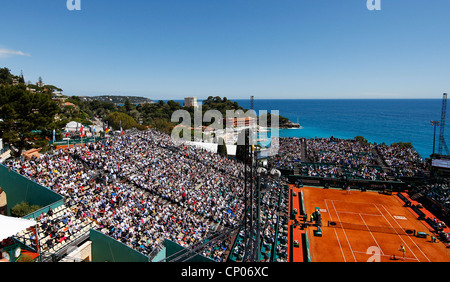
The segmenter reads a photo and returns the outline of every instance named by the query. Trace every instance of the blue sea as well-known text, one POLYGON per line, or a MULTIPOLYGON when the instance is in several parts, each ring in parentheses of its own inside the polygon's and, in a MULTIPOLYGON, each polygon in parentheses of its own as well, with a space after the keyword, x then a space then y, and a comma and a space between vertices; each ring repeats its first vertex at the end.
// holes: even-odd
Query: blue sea
MULTIPOLYGON (((270 111, 278 110, 280 115, 288 118, 292 121, 300 123, 301 129, 280 129, 280 137, 303 137, 307 138, 322 137, 327 138, 332 136, 338 138, 351 139, 357 136, 362 136, 370 142, 383 143, 389 144, 399 142, 411 142, 418 153, 424 158, 430 157, 433 149, 433 137, 434 129, 430 122, 432 120, 441 121, 442 99, 315 99, 254 99, 254 107, 255 111, 264 110, 270 111)), ((250 109, 250 99, 229 99, 237 102, 244 108, 250 109)), ((440 127, 436 129, 436 154, 438 150, 440 127)), ((446 129, 445 139, 450 143, 450 123, 446 129)))
MULTIPOLYGON (((301 129, 280 129, 280 137, 304 137, 308 138, 321 137, 332 137, 350 139, 356 136, 362 136, 370 142, 382 143, 411 142, 418 153, 424 158, 429 157, 433 149, 433 141, 434 129, 430 122, 432 120, 441 121, 442 99, 363 99, 357 100, 353 99, 325 100, 281 100, 254 100, 254 110, 279 110, 280 115, 288 118, 294 122, 299 122, 302 127, 301 129)), ((250 100, 235 100, 245 108, 250 108, 250 100)), ((440 127, 436 129, 436 153, 438 149, 440 127)), ((445 139, 450 141, 450 128, 446 128, 445 139)))

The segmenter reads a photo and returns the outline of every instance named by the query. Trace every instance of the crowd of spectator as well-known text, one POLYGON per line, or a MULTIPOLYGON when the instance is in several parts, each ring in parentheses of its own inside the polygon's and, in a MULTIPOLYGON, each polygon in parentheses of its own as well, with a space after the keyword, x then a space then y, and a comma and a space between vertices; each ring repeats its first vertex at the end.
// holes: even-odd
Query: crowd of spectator
MULTIPOLYGON (((73 214, 70 210, 66 210, 63 214, 57 217, 52 215, 54 214, 51 208, 47 213, 42 213, 38 218, 39 225, 40 229, 40 233, 44 241, 41 241, 42 246, 44 251, 52 248, 59 243, 63 243, 65 241, 69 241, 81 228, 81 221, 74 218, 73 214)), ((31 240, 33 246, 35 246, 36 240, 31 240)))
MULTIPOLYGON (((374 180, 387 180, 387 175, 378 165, 376 156, 374 153, 375 145, 369 143, 365 143, 358 140, 348 140, 332 138, 316 138, 307 140, 307 153, 311 162, 318 164, 326 164, 340 167, 340 169, 327 167, 322 165, 316 165, 319 171, 315 174, 320 174, 321 170, 329 173, 331 177, 339 177, 344 175, 348 178, 374 180)), ((309 173, 314 174, 310 168, 309 173)))
POLYGON ((300 171, 302 175, 306 176, 319 177, 332 178, 336 178, 340 177, 344 175, 336 166, 332 164, 310 163, 305 163, 301 165, 300 171))
POLYGON ((170 136, 153 130, 129 133, 93 143, 83 147, 79 146, 44 154, 38 159, 16 159, 6 162, 7 166, 64 196, 66 205, 70 207, 77 218, 89 218, 96 222, 98 230, 147 255, 165 239, 169 239, 183 246, 194 244, 205 238, 216 225, 231 227, 240 223, 244 206, 242 165, 237 162, 203 150, 181 144, 172 143, 170 136))
POLYGON ((291 137, 287 137, 285 138, 278 138, 278 152, 276 156, 272 157, 270 161, 272 167, 279 169, 285 169, 292 170, 295 163, 302 163, 302 142, 305 142, 305 139, 301 138, 291 137))
POLYGON ((327 177, 335 178, 345 176, 349 179, 361 179, 377 181, 383 181, 396 180, 406 177, 423 177, 427 169, 427 165, 421 156, 411 147, 393 144, 389 146, 384 144, 373 144, 360 139, 314 138, 309 139, 288 137, 290 138, 279 138, 280 148, 277 154, 272 161, 276 167, 289 170, 295 170, 295 166, 299 165, 300 173, 305 176, 327 177))
POLYGON ((348 140, 332 138, 315 138, 307 140, 307 153, 311 162, 320 163, 330 163, 338 165, 346 165, 354 167, 365 165, 370 165, 374 164, 374 157, 372 151, 374 145, 370 144, 365 145, 356 140, 348 140))
POLYGON ((383 144, 376 146, 379 153, 384 160, 391 171, 391 175, 395 178, 398 179, 402 177, 423 177, 426 170, 426 164, 422 157, 412 148, 407 147, 398 145, 392 145, 390 146, 383 144))
POLYGON ((76 153, 91 166, 107 172, 109 178, 117 178, 124 179, 143 189, 158 195, 162 198, 187 208, 197 214, 216 222, 222 222, 226 227, 237 223, 238 216, 241 212, 243 191, 243 167, 238 162, 232 161, 216 154, 190 146, 184 145, 175 146, 172 142, 170 136, 153 131, 146 131, 109 140, 101 146, 97 144, 82 148, 77 146, 76 153), (227 213, 230 208, 231 214, 227 213))
POLYGON ((440 183, 435 183, 422 185, 417 188, 416 192, 419 192, 438 203, 440 203, 443 207, 449 211, 450 211, 450 179, 447 178, 442 180, 444 181, 440 183))

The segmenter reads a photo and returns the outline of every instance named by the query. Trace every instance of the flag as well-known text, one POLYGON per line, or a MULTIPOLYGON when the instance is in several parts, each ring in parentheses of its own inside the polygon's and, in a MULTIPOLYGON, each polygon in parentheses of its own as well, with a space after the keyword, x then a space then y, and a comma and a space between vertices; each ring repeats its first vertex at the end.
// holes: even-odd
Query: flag
POLYGON ((108 126, 105 131, 105 133, 108 133, 110 130, 108 126))
POLYGON ((66 127, 66 132, 65 137, 68 137, 69 135, 69 130, 67 124, 66 127))
POLYGON ((53 129, 53 142, 55 142, 55 129, 53 129))
POLYGON ((83 126, 81 123, 80 134, 82 138, 83 136, 83 126))
POLYGON ((120 129, 121 133, 119 134, 123 135, 123 133, 121 121, 120 122, 120 129))

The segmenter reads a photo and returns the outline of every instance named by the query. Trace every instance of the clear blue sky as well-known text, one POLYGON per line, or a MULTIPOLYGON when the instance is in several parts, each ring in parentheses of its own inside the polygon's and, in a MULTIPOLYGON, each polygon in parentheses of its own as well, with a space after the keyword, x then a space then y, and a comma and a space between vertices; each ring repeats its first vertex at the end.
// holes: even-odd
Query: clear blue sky
POLYGON ((443 92, 450 92, 450 0, 381 0, 381 11, 368 11, 365 0, 129 0, 81 0, 81 11, 68 11, 65 0, 0 0, 0 67, 7 67, 18 75, 22 69, 26 80, 36 82, 41 75, 45 83, 60 86, 66 95, 89 95, 112 94, 145 96, 155 100, 178 99, 192 95, 201 98, 218 95, 236 99, 254 95, 257 99, 272 98, 441 98, 443 92))

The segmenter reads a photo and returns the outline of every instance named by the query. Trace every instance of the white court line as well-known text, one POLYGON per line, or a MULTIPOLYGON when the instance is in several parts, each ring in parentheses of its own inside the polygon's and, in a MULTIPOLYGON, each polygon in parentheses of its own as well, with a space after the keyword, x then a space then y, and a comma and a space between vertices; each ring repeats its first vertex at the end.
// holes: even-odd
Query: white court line
MULTIPOLYGON (((377 214, 367 213, 369 214, 363 213, 352 212, 344 211, 338 211, 336 209, 334 210, 338 213, 358 214, 359 214, 371 216, 382 216, 381 214, 377 214)), ((327 202, 325 201, 338 202, 342 202, 346 203, 345 201, 339 200, 328 199, 324 199, 325 203, 327 202)), ((352 204, 370 205, 370 203, 360 202, 352 202, 352 204)))
POLYGON ((336 211, 340 213, 355 214, 359 215, 372 216, 381 216, 383 215, 377 214, 372 214, 360 213, 352 212, 340 211, 336 211))
POLYGON ((385 255, 384 254, 384 251, 383 253, 382 249, 378 243, 372 232, 371 232, 369 227, 365 221, 362 215, 360 213, 360 216, 362 220, 366 226, 369 231, 370 234, 378 247, 379 251, 380 249, 381 254, 385 255))
MULTIPOLYGON (((345 253, 344 255, 343 249, 341 245, 339 237, 335 228, 333 228, 336 236, 338 240, 337 240, 342 254, 344 261, 345 262, 346 262, 345 253)), ((329 210, 327 202, 325 199, 325 204, 327 207, 328 212, 330 209, 329 210)), ((331 213, 329 213, 330 220, 333 221, 332 218, 331 213)))
MULTIPOLYGON (((334 204, 334 200, 328 199, 324 199, 327 210, 330 210, 327 201, 330 201, 333 206, 333 208, 337 215, 338 221, 341 221, 338 213, 359 214, 362 219, 362 215, 371 216, 382 216, 395 231, 397 235, 402 241, 411 251, 415 258, 411 258, 405 257, 405 261, 406 260, 420 261, 416 255, 408 245, 403 239, 401 235, 405 234, 399 234, 383 213, 375 203, 372 203, 377 209, 381 214, 366 214, 349 212, 341 211, 337 211, 337 210, 334 204)), ((352 254, 356 262, 357 261, 354 253, 362 253, 366 254, 366 252, 354 251, 353 250, 344 228, 340 228, 343 229, 344 235, 350 248, 352 254)), ((410 240, 425 257, 430 263, 430 260, 417 244, 408 236, 410 240)), ((386 208, 383 204, 379 204, 386 210, 390 217, 393 218, 396 223, 399 227, 403 229, 396 219, 392 215, 386 208)), ((345 261, 346 261, 344 253, 336 230, 335 228, 335 233, 343 256, 345 261)), ((378 243, 375 239, 371 231, 369 231, 374 239, 380 250, 382 254, 381 255, 385 257, 390 257, 389 255, 385 255, 382 251, 378 243)), ((330 212, 330 220, 333 221, 332 217, 330 212)), ((363 219, 365 225, 367 225, 363 219)), ((367 202, 363 204, 368 204, 367 202)))
MULTIPOLYGON (((423 255, 429 261, 427 262, 431 262, 431 261, 421 249, 416 243, 416 242, 409 237, 411 236, 407 236, 410 240, 423 255)), ((381 205, 386 211, 394 220, 399 227, 402 228, 400 224, 398 222, 386 208, 385 206, 381 204, 381 205)), ((406 245, 407 245, 406 242, 404 242, 403 238, 397 233, 398 235, 405 244, 406 245)), ((420 262, 420 260, 416 257, 415 253, 411 251, 418 261, 420 262)), ((412 249, 409 246, 407 247, 410 249, 412 249)), ((386 216, 385 219, 387 222, 386 216)), ((375 205, 377 208, 377 209, 379 208, 375 205)), ((389 220, 388 223, 390 224, 389 220)), ((391 226, 392 228, 392 225, 391 226)))
MULTIPOLYGON (((416 260, 418 259, 414 258, 405 257, 405 260, 409 260, 418 261, 416 260)), ((367 254, 367 252, 355 251, 354 252, 356 253, 367 254)), ((379 256, 387 257, 391 257, 391 255, 383 255, 385 254, 379 256)), ((402 257, 397 257, 397 260, 402 260, 402 257)))
MULTIPOLYGON (((354 258, 355 262, 357 262, 357 260, 353 252, 353 250, 351 246, 350 242, 348 238, 344 228, 342 228, 343 231, 349 246, 351 252, 354 258)), ((338 220, 339 221, 341 221, 339 215, 332 199, 331 202, 336 213, 338 220)))

